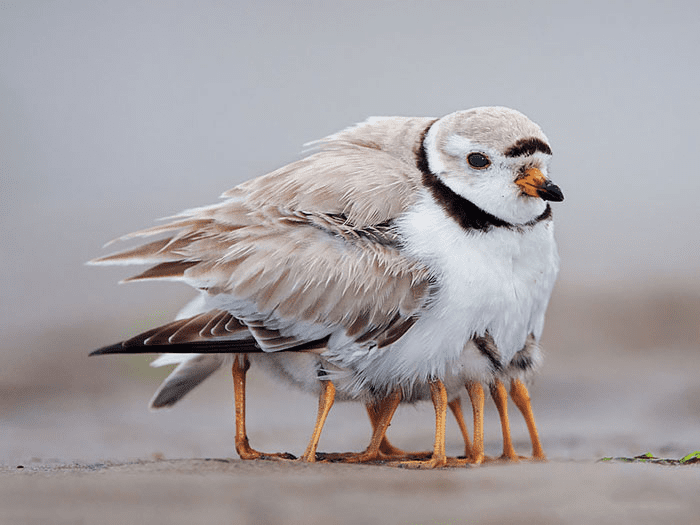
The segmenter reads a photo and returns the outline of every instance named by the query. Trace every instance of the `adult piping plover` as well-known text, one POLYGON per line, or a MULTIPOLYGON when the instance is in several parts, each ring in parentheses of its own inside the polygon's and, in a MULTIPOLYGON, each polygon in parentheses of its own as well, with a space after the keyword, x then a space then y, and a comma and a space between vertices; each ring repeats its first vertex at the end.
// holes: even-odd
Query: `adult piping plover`
MULTIPOLYGON (((562 192, 546 178, 551 151, 540 128, 519 112, 505 108, 479 108, 450 114, 440 119, 391 117, 374 118, 318 142, 319 152, 228 191, 219 204, 184 212, 167 224, 127 235, 123 239, 165 234, 166 238, 93 261, 98 264, 156 264, 152 268, 127 280, 166 279, 183 281, 201 290, 199 313, 102 350, 97 353, 141 352, 152 344, 167 352, 315 352, 321 357, 330 380, 322 382, 327 409, 335 389, 347 396, 381 404, 383 413, 376 433, 382 435, 399 400, 432 397, 436 410, 436 441, 430 467, 444 464, 444 417, 448 395, 466 383, 475 408, 475 447, 477 410, 483 405, 482 382, 498 393, 500 378, 512 379, 515 404, 528 403, 517 374, 528 372, 533 360, 515 358, 541 337, 545 311, 559 267, 548 200, 562 201, 562 192)), ((234 383, 244 381, 245 367, 234 358, 234 383)))

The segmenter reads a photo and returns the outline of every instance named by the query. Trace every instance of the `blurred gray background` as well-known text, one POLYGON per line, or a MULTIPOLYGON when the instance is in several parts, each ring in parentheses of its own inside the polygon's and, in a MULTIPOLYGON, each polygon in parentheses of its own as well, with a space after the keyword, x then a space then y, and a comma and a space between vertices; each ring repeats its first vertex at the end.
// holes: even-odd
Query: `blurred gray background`
MULTIPOLYGON (((568 391, 566 373, 590 379, 598 372, 637 363, 641 370, 668 368, 670 394, 700 392, 694 373, 679 381, 673 367, 687 368, 697 359, 700 261, 700 178, 697 166, 700 109, 700 5, 696 2, 478 2, 378 1, 330 2, 0 1, 0 391, 6 422, 5 457, 100 455, 83 441, 111 442, 100 425, 62 447, 41 451, 47 441, 27 437, 70 433, 68 423, 92 413, 127 428, 142 416, 144 428, 184 431, 177 414, 168 425, 142 408, 164 371, 153 377, 142 360, 85 360, 86 352, 170 319, 192 292, 174 284, 116 285, 131 269, 85 267, 84 262, 104 253, 103 243, 190 207, 212 203, 225 190, 298 158, 303 145, 373 115, 437 116, 479 105, 504 105, 518 109, 542 126, 554 149, 553 178, 567 198, 554 208, 563 269, 551 310, 548 337, 550 391, 541 393, 542 405, 568 391), (121 383, 140 414, 111 421, 109 404, 84 406, 121 383)), ((214 425, 219 436, 207 450, 201 429, 190 428, 192 447, 173 448, 174 454, 225 453, 231 424, 228 413, 214 425)), ((227 381, 219 379, 220 393, 229 390, 227 381)), ((552 416, 550 428, 559 428, 561 421, 552 416)), ((313 402, 305 398, 313 421, 313 402)), ((621 399, 613 386, 609 397, 621 399)))

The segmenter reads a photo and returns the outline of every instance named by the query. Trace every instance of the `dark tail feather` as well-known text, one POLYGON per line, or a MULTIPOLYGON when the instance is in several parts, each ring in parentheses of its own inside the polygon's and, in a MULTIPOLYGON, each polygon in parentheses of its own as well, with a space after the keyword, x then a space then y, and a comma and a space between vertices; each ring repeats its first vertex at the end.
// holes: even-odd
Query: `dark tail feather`
MULTIPOLYGON (((133 342, 133 340, 126 341, 98 349, 88 355, 128 354, 171 353, 219 354, 258 353, 263 352, 251 338, 244 340, 202 341, 188 343, 162 344, 146 344, 133 342)), ((313 351, 325 348, 330 336, 321 339, 307 342, 293 347, 287 348, 283 351, 313 351)))
POLYGON ((126 341, 95 350, 89 354, 91 356, 113 354, 138 354, 161 353, 190 354, 188 353, 207 354, 232 353, 257 353, 262 351, 253 340, 232 341, 212 341, 185 343, 168 344, 138 345, 134 344, 128 345, 126 341))

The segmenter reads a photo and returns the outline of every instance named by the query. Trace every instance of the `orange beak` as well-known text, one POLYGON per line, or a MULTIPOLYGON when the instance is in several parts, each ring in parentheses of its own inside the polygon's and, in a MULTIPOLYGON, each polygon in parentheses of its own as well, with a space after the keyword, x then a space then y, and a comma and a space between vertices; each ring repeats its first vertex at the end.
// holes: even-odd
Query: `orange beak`
POLYGON ((528 169, 514 181, 521 189, 524 194, 534 197, 538 197, 546 200, 558 202, 564 199, 563 194, 559 187, 546 178, 539 169, 533 167, 528 169))

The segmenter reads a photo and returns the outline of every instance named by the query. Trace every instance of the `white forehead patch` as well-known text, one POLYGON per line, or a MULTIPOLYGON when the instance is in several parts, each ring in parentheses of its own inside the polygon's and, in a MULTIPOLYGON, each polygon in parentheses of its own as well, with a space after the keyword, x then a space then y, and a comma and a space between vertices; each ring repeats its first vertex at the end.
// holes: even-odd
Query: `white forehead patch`
POLYGON ((479 151, 486 152, 488 148, 479 145, 473 141, 463 136, 455 134, 451 134, 447 139, 445 146, 445 152, 453 157, 461 156, 469 151, 479 151))

